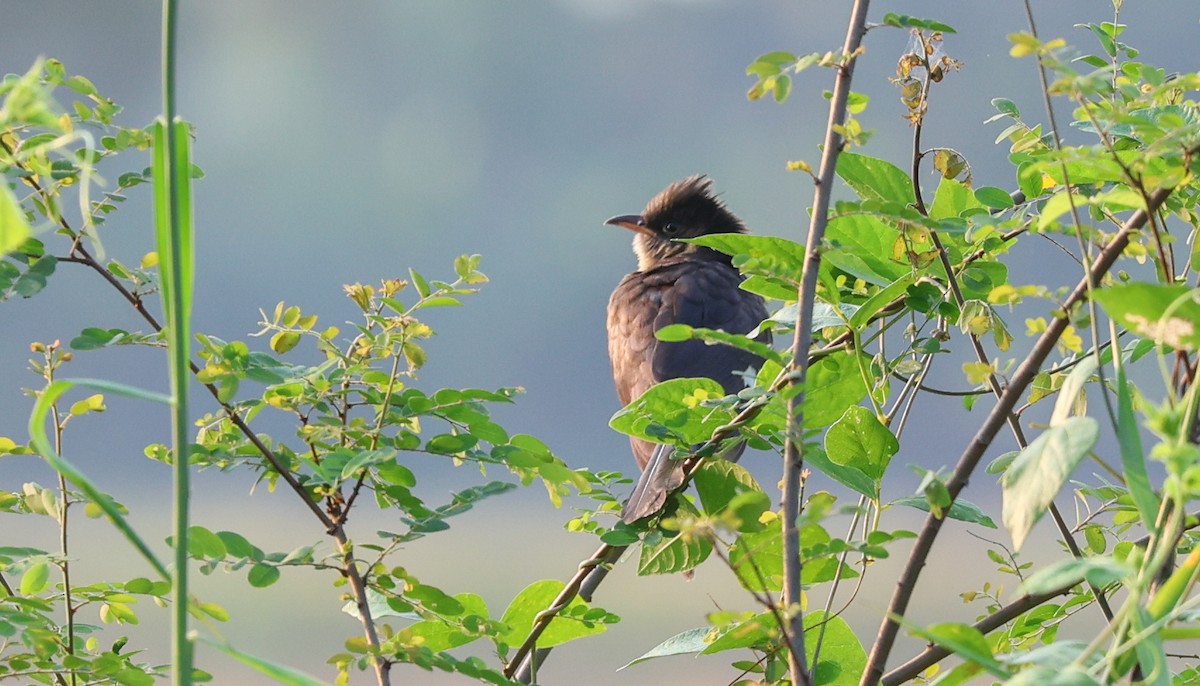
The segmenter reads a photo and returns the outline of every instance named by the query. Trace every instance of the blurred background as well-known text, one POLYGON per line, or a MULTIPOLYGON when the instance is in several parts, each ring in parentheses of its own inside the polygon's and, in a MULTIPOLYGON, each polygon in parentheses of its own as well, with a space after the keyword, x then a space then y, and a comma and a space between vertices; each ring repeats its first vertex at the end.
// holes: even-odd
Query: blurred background
MULTIPOLYGON (((419 383, 425 388, 522 386, 526 394, 496 414, 509 431, 536 434, 571 465, 634 472, 626 439, 606 427, 616 405, 606 355, 604 309, 611 289, 634 264, 627 233, 601 224, 609 215, 636 212, 667 182, 705 172, 754 232, 802 240, 813 187, 807 175, 784 170, 788 159, 817 163, 832 71, 814 68, 799 75, 788 103, 747 102, 745 66, 769 50, 822 51, 840 48, 850 3, 707 0, 398 1, 349 2, 184 2, 180 19, 179 111, 196 126, 195 159, 208 175, 196 184, 197 264, 195 329, 232 341, 258 329, 259 312, 284 299, 338 327, 355 316, 341 285, 404 276, 410 266, 431 278, 450 278, 455 255, 480 252, 490 283, 463 308, 429 311, 427 320, 438 332, 419 383)), ((707 564, 694 579, 635 577, 632 563, 620 565, 595 601, 624 618, 604 635, 559 649, 541 674, 543 683, 600 684, 725 683, 734 679, 727 657, 671 658, 614 671, 675 632, 701 625, 711 609, 757 609, 718 563, 707 564)), ((964 65, 935 88, 923 143, 956 148, 973 164, 976 185, 1015 186, 1004 146, 991 143, 1003 125, 984 126, 993 96, 1012 99, 1031 123, 1044 120, 1033 61, 1010 59, 1006 34, 1027 29, 1020 3, 935 3, 895 0, 876 4, 873 21, 890 11, 938 19, 955 27, 944 48, 964 65)), ((159 111, 159 4, 146 1, 4 3, 0 71, 22 73, 40 56, 58 58, 124 107, 124 125, 147 125, 159 111)), ((394 561, 449 592, 479 591, 498 617, 515 593, 536 578, 567 578, 597 543, 561 529, 572 512, 553 508, 539 487, 490 500, 452 522, 452 530, 409 545, 394 561)), ((234 619, 219 631, 237 646, 332 680, 324 660, 359 628, 340 608, 334 576, 294 570, 267 591, 249 591, 242 574, 199 579, 199 594, 230 609, 234 619)), ((0 305, 0 434, 24 443, 30 399, 18 389, 40 385, 26 363, 30 341, 70 340, 87 325, 142 330, 142 322, 92 275, 65 263, 39 297, 0 305)), ((113 398, 107 415, 80 420, 68 433, 65 453, 126 505, 146 538, 161 543, 168 528, 169 473, 141 455, 144 445, 168 439, 161 409, 113 398)), ((195 522, 214 530, 235 529, 267 551, 325 542, 316 522, 286 493, 255 489, 250 476, 203 473, 196 480, 195 522)), ((909 36, 898 29, 871 31, 853 86, 872 98, 861 122, 876 132, 865 152, 907 167, 911 134, 890 76, 909 36)), ((913 621, 970 620, 981 611, 956 597, 987 580, 1017 586, 991 569, 968 578, 961 563, 986 564, 986 542, 948 526, 914 601, 913 621)), ((1196 7, 1185 0, 1126 4, 1124 39, 1166 71, 1195 71, 1196 7)), ((947 426, 945 414, 962 410, 957 400, 933 399, 920 405, 892 467, 885 498, 909 495, 918 480, 907 465, 952 466, 975 425, 947 426)), ((78 580, 125 579, 149 574, 102 522, 86 521, 73 533, 78 580)), ((165 360, 153 351, 114 349, 79 355, 62 374, 111 378, 152 388, 165 388, 165 360)), ((130 264, 153 247, 149 188, 143 185, 104 227, 108 254, 130 264)), ((1071 25, 1113 19, 1109 1, 1035 2, 1040 33, 1098 52, 1090 33, 1071 25)), ((868 643, 892 588, 896 560, 876 563, 847 618, 868 643)), ((414 457, 424 495, 436 503, 478 480, 478 475, 414 457)), ((143 606, 143 625, 113 628, 111 637, 129 633, 153 661, 166 661, 165 612, 143 606)), ((54 528, 36 518, 4 516, 1 544, 55 548, 54 528)), ((1058 270, 1073 283, 1073 265, 1058 252, 1028 239, 1013 257, 1042 279, 1058 270)), ((0 459, 0 488, 17 491, 26 480, 51 485, 55 477, 35 459, 0 459)), ((244 668, 203 650, 200 665, 230 685, 266 683, 244 668)), ((997 487, 980 477, 966 495, 999 519, 997 487)), ((777 480, 778 459, 761 453, 743 459, 768 487, 777 480)), ((363 511, 350 523, 361 542, 392 522, 363 511)), ((950 389, 964 386, 958 363, 945 363, 930 382, 950 389)), ((399 666, 396 683, 459 682, 399 666)), ((150 164, 134 152, 107 175, 150 164)), ((1044 554, 1054 555, 1053 533, 1044 525, 1037 531, 1044 554)), ((917 528, 920 515, 901 512, 892 525, 917 528)), ((286 431, 287 424, 264 417, 259 430, 286 431)), ((897 661, 920 646, 911 640, 895 653, 897 661)), ((933 174, 921 178, 928 197, 937 183, 933 174)), ((1004 534, 973 527, 974 532, 1003 541, 1004 534)), ((1006 435, 994 452, 1012 449, 1006 435)), ((198 412, 208 396, 194 392, 198 412)))

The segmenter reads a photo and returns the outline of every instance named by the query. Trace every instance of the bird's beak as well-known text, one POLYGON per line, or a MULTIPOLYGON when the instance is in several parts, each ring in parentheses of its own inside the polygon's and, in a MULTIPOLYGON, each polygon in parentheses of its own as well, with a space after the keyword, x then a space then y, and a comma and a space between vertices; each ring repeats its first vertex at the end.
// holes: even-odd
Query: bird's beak
POLYGON ((644 224, 644 218, 640 215, 619 215, 608 219, 604 224, 618 226, 640 233, 649 234, 653 232, 644 224))

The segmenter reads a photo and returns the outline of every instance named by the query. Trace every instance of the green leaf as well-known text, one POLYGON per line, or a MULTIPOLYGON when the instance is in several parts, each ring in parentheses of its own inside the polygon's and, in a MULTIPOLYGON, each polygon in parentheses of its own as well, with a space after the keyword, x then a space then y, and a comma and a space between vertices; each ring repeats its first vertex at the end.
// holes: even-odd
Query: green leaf
POLYGON ((781 363, 785 357, 769 345, 740 334, 734 334, 719 330, 698 327, 692 330, 692 337, 713 344, 724 345, 748 352, 767 360, 774 360, 781 363))
POLYGON ((1148 473, 1145 454, 1142 448, 1140 432, 1133 409, 1132 386, 1128 383, 1123 363, 1116 368, 1117 411, 1118 416, 1117 435, 1120 448, 1122 466, 1128 488, 1143 524, 1149 530, 1153 530, 1159 507, 1159 501, 1151 484, 1148 473))
POLYGON ((46 286, 48 279, 56 270, 57 258, 52 255, 45 255, 30 263, 28 268, 13 281, 11 288, 16 294, 26 298, 31 297, 39 292, 46 286))
POLYGON ((887 225, 877 217, 859 214, 851 214, 832 218, 828 223, 826 237, 831 247, 824 255, 831 265, 855 277, 877 286, 886 286, 908 274, 912 270, 906 265, 891 259, 893 248, 899 234, 897 230, 887 225))
POLYGON ((944 23, 938 21, 918 18, 907 15, 903 15, 889 12, 885 14, 881 21, 882 24, 900 28, 912 28, 923 29, 929 31, 951 34, 956 33, 954 28, 944 23))
POLYGON ((690 340, 693 334, 693 327, 686 324, 676 323, 660 328, 655 332, 655 336, 658 340, 666 342, 680 342, 690 340))
POLYGON ((1001 113, 1010 117, 1019 118, 1020 114, 1019 108, 1017 106, 1013 101, 1005 98, 995 98, 990 103, 1001 113))
POLYGON ((974 192, 975 198, 978 202, 987 207, 994 210, 1004 210, 1014 207, 1015 204, 1009 192, 996 187, 986 186, 976 189, 974 192))
POLYGON ((850 318, 850 326, 857 331, 861 331, 870 324, 874 317, 881 311, 907 291, 916 279, 916 274, 909 273, 876 292, 857 309, 850 318))
POLYGON ((745 468, 727 460, 705 460, 694 475, 693 482, 696 486, 703 508, 707 513, 714 514, 724 509, 736 495, 748 492, 762 492, 762 488, 745 468))
POLYGON ((421 298, 426 298, 431 294, 431 289, 427 281, 421 274, 410 268, 409 271, 410 280, 416 289, 418 294, 421 298))
POLYGON ((828 356, 812 364, 807 375, 806 386, 804 427, 808 430, 827 426, 843 415, 847 408, 856 404, 865 397, 867 390, 858 366, 859 362, 869 364, 865 357, 856 358, 853 352, 840 352, 828 356))
MULTIPOLYGON (((777 523, 773 523, 759 531, 741 534, 729 550, 729 564, 743 588, 756 593, 780 591, 783 583, 782 544, 781 526, 777 523)), ((809 532, 810 540, 814 535, 819 537, 819 533, 809 532)), ((807 563, 803 570, 809 569, 807 563)))
MULTIPOLYGON (((536 615, 552 606, 555 599, 565 586, 563 582, 551 579, 534 582, 518 593, 503 614, 501 621, 508 626, 509 631, 497 639, 498 643, 513 646, 519 646, 531 631, 536 615)), ((538 640, 538 648, 553 647, 579 638, 604 632, 607 628, 604 624, 596 622, 589 626, 581 621, 564 616, 561 612, 549 624, 538 640)), ((588 604, 576 595, 563 612, 567 613, 574 608, 588 608, 588 604)))
POLYGON ((433 453, 449 455, 460 454, 473 447, 477 444, 478 439, 470 434, 440 434, 430 439, 426 445, 426 449, 433 453))
POLYGON ((913 633, 951 651, 960 658, 976 663, 998 678, 1005 679, 1011 676, 1007 668, 995 658, 987 640, 979 630, 967 625, 955 623, 943 623, 924 627, 910 627, 913 633))
POLYGON ((729 412, 702 406, 701 401, 725 397, 724 389, 716 381, 706 378, 681 378, 668 380, 651 387, 644 394, 616 413, 610 420, 610 426, 616 431, 647 440, 662 443, 667 436, 658 427, 669 427, 670 434, 686 445, 705 442, 712 434, 714 430, 728 421, 729 412))
POLYGON ((906 205, 916 202, 912 182, 908 174, 896 166, 884 160, 855 153, 844 152, 838 156, 836 172, 863 200, 884 200, 906 205))
MULTIPOLYGON (((756 593, 780 591, 784 580, 781 525, 777 520, 759 531, 740 535, 729 551, 729 561, 741 585, 746 589, 756 593)), ((856 578, 860 575, 851 567, 839 564, 838 560, 831 555, 829 545, 832 539, 826 530, 817 523, 808 523, 800 527, 801 555, 805 562, 801 574, 801 582, 806 586, 825 582, 830 580, 840 573, 842 579, 856 578)))
MULTIPOLYGON (((1005 686, 1101 686, 1101 684, 1084 669, 1077 665, 1069 664, 1058 666, 1047 666, 1035 663, 1019 672, 1014 676, 1005 682, 1005 686)), ((1058 641, 1054 644, 1055 648, 1065 641, 1058 641)))
POLYGON ((697 627, 680 633, 665 640, 617 670, 619 671, 636 664, 655 658, 686 654, 697 654, 706 648, 716 631, 710 627, 697 627))
POLYGON ((0 183, 0 258, 18 249, 32 234, 32 229, 26 219, 25 213, 7 183, 0 183))
MULTIPOLYGON (((420 615, 412 611, 410 606, 406 609, 395 609, 388 600, 396 601, 396 598, 391 598, 371 588, 366 588, 368 610, 372 618, 376 620, 383 617, 395 617, 408 620, 416 620, 421 619, 420 615)), ((361 616, 355 601, 351 600, 342 606, 341 611, 361 621, 361 616)))
POLYGON ((226 548, 221 538, 211 531, 201 526, 193 526, 188 528, 188 545, 189 553, 194 557, 201 559, 223 559, 226 554, 226 548))
POLYGON ((22 575, 19 588, 21 595, 26 596, 32 596, 41 593, 48 585, 50 564, 44 560, 40 560, 30 565, 22 575))
POLYGON ((776 102, 781 103, 785 102, 790 95, 792 82, 790 76, 782 74, 775 78, 775 85, 773 91, 776 102))
POLYGON ((419 602, 425 607, 439 614, 457 616, 463 612, 463 606, 454 598, 436 587, 424 584, 410 584, 404 595, 408 598, 419 602))
MULTIPOLYGON (((1085 196, 1064 190, 1055 193, 1043 206, 1038 221, 1038 231, 1044 230, 1054 223, 1058 218, 1070 212, 1072 203, 1078 208, 1097 206, 1113 212, 1134 209, 1142 209, 1146 202, 1139 193, 1127 188, 1120 188, 1090 196, 1085 196)), ((1073 177, 1072 182, 1079 183, 1073 177)))
POLYGON ((1141 667, 1143 674, 1148 675, 1140 682, 1148 686, 1169 686, 1173 683, 1161 633, 1157 631, 1145 631, 1155 620, 1145 608, 1137 606, 1134 619, 1130 622, 1132 631, 1145 638, 1134 643, 1137 659, 1141 667))
POLYGON ((1072 417, 1061 424, 1047 429, 1018 454, 1002 478, 1003 498, 1003 521, 1013 538, 1014 550, 1021 548, 1033 526, 1046 511, 1075 468, 1094 446, 1098 436, 1097 421, 1088 417, 1072 417))
POLYGON ((899 443, 890 430, 880 422, 873 412, 863 407, 855 405, 848 408, 841 418, 828 429, 824 442, 825 451, 831 462, 860 471, 870 477, 874 483, 875 498, 879 496, 877 490, 891 458, 899 449, 899 443))
POLYGON ((223 622, 229 621, 230 617, 228 611, 221 606, 215 603, 200 601, 193 601, 193 608, 213 619, 223 622))
MULTIPOLYGON (((995 529, 998 525, 977 506, 961 498, 955 499, 945 516, 949 518, 970 523, 976 523, 989 528, 995 529)), ((895 500, 890 504, 911 507, 926 512, 930 512, 930 506, 927 498, 920 496, 907 496, 895 500)))
POLYGON ((1020 189, 1029 202, 1042 196, 1044 192, 1044 185, 1043 173, 1039 165, 1032 162, 1026 162, 1019 165, 1017 171, 1017 178, 1020 189))
MULTIPOLYGON (((353 457, 342 466, 340 478, 346 480, 356 476, 361 469, 379 465, 381 473, 385 467, 393 474, 399 474, 401 469, 411 475, 407 469, 396 463, 397 451, 393 450, 363 450, 355 453, 353 457)), ((415 484, 405 483, 410 486, 415 484)))
POLYGON ((413 310, 431 307, 458 306, 462 306, 462 302, 455 298, 450 296, 437 296, 423 299, 414 306, 413 310))
POLYGON ((104 398, 102 394, 95 394, 82 400, 76 402, 71 405, 69 412, 72 416, 80 416, 92 412, 102 412, 107 409, 104 403, 104 398))
POLYGON ((284 354, 294 349, 301 339, 301 333, 293 331, 277 331, 271 338, 269 342, 270 348, 275 352, 279 354, 284 354))
MULTIPOLYGON (((709 539, 699 536, 686 536, 680 533, 659 530, 648 534, 643 540, 638 569, 638 575, 671 574, 686 571, 694 568, 703 562, 712 552, 713 544, 709 539)), ((678 507, 675 514, 699 515, 698 511, 685 499, 677 499, 678 507)))
MULTIPOLYGON (((958 217, 966 210, 980 208, 984 206, 982 202, 978 197, 978 191, 974 192, 967 186, 956 179, 943 177, 938 186, 932 203, 929 208, 929 215, 931 219, 939 219, 958 217)), ((1012 206, 1011 200, 1005 192, 1004 196, 1012 206)))
POLYGON ((805 446, 804 457, 806 466, 813 468, 849 488, 870 498, 878 498, 878 483, 870 476, 856 468, 835 463, 830 460, 824 449, 817 445, 805 446))
MULTIPOLYGON (((477 634, 465 632, 462 626, 456 623, 441 621, 437 619, 428 619, 413 624, 397 633, 397 638, 404 643, 418 645, 433 651, 443 651, 467 644, 482 637, 477 634)), ((465 617, 473 616, 485 619, 489 617, 487 606, 483 598, 475 594, 464 593, 453 596, 464 610, 459 614, 465 617)))
POLYGON ((1132 332, 1161 344, 1176 348, 1195 349, 1200 346, 1200 333, 1196 324, 1200 321, 1200 304, 1197 300, 1200 289, 1191 289, 1182 284, 1166 285, 1142 282, 1136 282, 1101 288, 1093 295, 1110 316, 1132 332))
POLYGON ((264 588, 274 584, 278 581, 281 575, 280 570, 275 565, 263 564, 259 563, 251 567, 247 578, 250 585, 256 588, 264 588))
POLYGON ((1067 588, 1085 580, 1091 584, 1102 587, 1112 582, 1134 575, 1136 571, 1127 564, 1109 556, 1062 559, 1039 570, 1024 580, 1020 587, 1023 593, 1032 595, 1056 591, 1067 588))
MULTIPOLYGON (((771 612, 764 612, 723 631, 716 639, 711 641, 708 646, 701 651, 702 655, 713 654, 728 650, 755 647, 767 647, 779 637, 779 629, 774 616, 771 612)), ((805 621, 806 625, 808 619, 806 615, 805 621)))
POLYGON ((733 233, 727 234, 711 234, 682 241, 707 247, 735 258, 734 263, 743 274, 773 277, 793 284, 798 285, 804 261, 804 245, 778 237, 733 233))
MULTIPOLYGON (((823 641, 820 661, 814 665, 812 661, 816 651, 816 640, 806 641, 805 650, 815 686, 855 686, 866 665, 866 654, 860 642, 845 620, 820 610, 804 615, 805 633, 823 631, 823 641)), ((751 647, 772 648, 780 635, 774 616, 771 612, 765 612, 725 630, 700 653, 711 654, 728 650, 751 647)))
POLYGON ((819 660, 814 664, 813 660, 816 655, 816 640, 806 641, 805 650, 812 673, 814 686, 856 686, 866 666, 867 656, 858 638, 850 626, 841 616, 828 614, 822 610, 805 614, 804 621, 807 635, 815 636, 817 632, 823 632, 823 640, 819 660))

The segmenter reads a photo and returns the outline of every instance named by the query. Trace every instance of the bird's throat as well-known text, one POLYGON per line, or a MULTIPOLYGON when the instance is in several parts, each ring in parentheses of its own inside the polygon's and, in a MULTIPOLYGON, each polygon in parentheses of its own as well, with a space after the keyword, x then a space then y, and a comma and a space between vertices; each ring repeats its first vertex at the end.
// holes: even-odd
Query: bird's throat
POLYGON ((664 239, 657 236, 645 234, 638 234, 633 241, 633 250, 637 258, 639 271, 647 271, 666 262, 676 261, 685 257, 694 246, 684 243, 664 239))

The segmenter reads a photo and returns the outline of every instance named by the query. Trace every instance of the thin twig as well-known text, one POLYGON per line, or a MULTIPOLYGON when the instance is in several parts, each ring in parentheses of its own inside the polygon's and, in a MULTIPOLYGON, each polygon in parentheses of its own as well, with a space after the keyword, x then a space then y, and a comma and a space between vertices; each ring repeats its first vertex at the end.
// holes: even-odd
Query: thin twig
MULTIPOLYGON (((1026 595, 994 612, 973 625, 980 633, 987 634, 1028 611, 1054 598, 1069 592, 1077 584, 1073 584, 1037 595, 1026 595)), ((879 682, 883 686, 897 686, 915 678, 931 666, 951 655, 951 651, 938 645, 929 645, 924 651, 901 665, 883 675, 879 682)))
MULTIPOLYGON (((526 659, 532 654, 541 635, 561 610, 567 607, 578 594, 591 573, 605 564, 615 560, 628 547, 603 544, 586 560, 579 565, 576 573, 550 605, 536 616, 528 636, 517 650, 504 670, 505 676, 511 679, 521 671, 527 678, 531 677, 534 661, 526 659)), ((602 579, 607 573, 606 569, 598 578, 602 579)), ((528 684, 528 680, 517 679, 528 684)))
MULTIPOLYGON (((353 555, 353 550, 341 525, 337 525, 332 533, 342 557, 341 571, 350 585, 363 628, 363 632, 369 646, 376 649, 380 648, 380 643, 374 620, 369 607, 366 584, 356 565, 353 555)), ((379 686, 388 686, 390 682, 390 673, 391 661, 378 652, 371 658, 379 686)))

